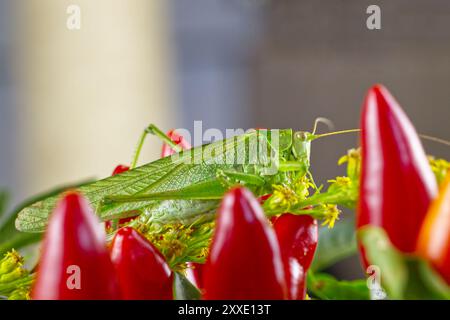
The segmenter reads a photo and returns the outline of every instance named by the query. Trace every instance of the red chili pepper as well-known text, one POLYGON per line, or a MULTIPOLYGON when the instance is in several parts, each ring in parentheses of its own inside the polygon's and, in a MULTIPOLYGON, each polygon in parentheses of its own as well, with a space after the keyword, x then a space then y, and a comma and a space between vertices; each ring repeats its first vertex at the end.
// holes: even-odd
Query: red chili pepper
POLYGON ((402 252, 409 253, 414 252, 419 231, 430 203, 437 193, 437 185, 419 138, 412 124, 397 102, 383 86, 377 85, 369 90, 364 103, 361 126, 362 130, 362 170, 360 184, 357 228, 368 224, 384 228, 395 246, 402 252))
MULTIPOLYGON (((288 213, 278 216, 274 216, 270 218, 276 233, 280 246, 285 272, 286 280, 289 290, 289 299, 294 300, 303 300, 306 295, 306 273, 312 262, 318 241, 318 230, 317 221, 309 216, 305 215, 295 215, 288 213)), ((262 205, 272 194, 268 194, 257 198, 262 205)))
POLYGON ((88 204, 81 195, 75 192, 70 192, 60 201, 51 216, 44 240, 41 257, 38 269, 36 282, 32 291, 32 298, 40 300, 69 300, 90 299, 94 300, 105 299, 120 299, 121 295, 114 268, 110 260, 104 233, 99 222, 88 204))
MULTIPOLYGON (((170 130, 167 134, 168 137, 175 143, 180 146, 184 150, 190 149, 191 147, 190 143, 182 136, 176 133, 175 130, 170 130)), ((164 143, 162 148, 162 152, 161 157, 165 157, 173 154, 176 153, 171 147, 164 143)))
MULTIPOLYGON (((112 174, 112 176, 120 174, 129 170, 131 168, 125 165, 118 165, 114 170, 112 174)), ((130 217, 119 219, 119 227, 129 222, 135 218, 136 218, 136 216, 132 216, 130 217)), ((111 220, 105 222, 105 226, 106 230, 112 228, 113 224, 111 220)))
POLYGON ((216 222, 216 227, 208 259, 204 272, 204 299, 210 300, 221 299, 230 299, 234 300, 247 299, 287 299, 287 292, 282 261, 279 246, 274 232, 265 216, 256 198, 246 188, 233 188, 223 198, 216 222))
POLYGON ((308 215, 294 215, 289 213, 285 213, 279 217, 274 221, 274 227, 280 246, 284 264, 287 282, 290 289, 289 298, 296 300, 304 300, 306 292, 305 281, 306 273, 312 262, 318 241, 318 228, 317 221, 308 215))
POLYGON ((447 282, 450 286, 450 172, 443 183, 438 197, 433 202, 429 209, 422 226, 417 245, 417 249, 420 256, 431 262, 431 263, 447 282))
POLYGON ((266 194, 264 195, 259 197, 258 200, 261 204, 265 204, 263 203, 273 194, 266 194))
POLYGON ((118 165, 114 170, 112 174, 112 176, 120 174, 129 170, 130 168, 129 166, 123 165, 118 165))
POLYGON ((163 256, 147 239, 131 227, 126 227, 119 229, 113 240, 111 248, 111 259, 116 268, 117 274, 122 291, 124 300, 169 300, 173 299, 173 293, 172 289, 173 281, 173 275, 163 256))

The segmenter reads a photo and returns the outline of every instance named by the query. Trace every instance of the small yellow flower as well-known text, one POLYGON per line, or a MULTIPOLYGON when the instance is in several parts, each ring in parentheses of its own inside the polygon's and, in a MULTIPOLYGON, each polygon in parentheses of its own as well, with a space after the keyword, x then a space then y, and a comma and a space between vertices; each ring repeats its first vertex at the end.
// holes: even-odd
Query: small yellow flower
POLYGON ((15 269, 10 272, 6 274, 0 275, 0 284, 11 282, 20 278, 28 274, 28 271, 21 267, 16 267, 15 269))
POLYGON ((287 212, 291 206, 297 204, 298 202, 298 198, 296 193, 291 189, 285 186, 281 185, 273 185, 273 192, 272 196, 270 200, 270 205, 273 209, 277 208, 281 208, 286 210, 287 212))
POLYGON ((13 250, 5 254, 4 258, 0 260, 0 274, 6 274, 19 267, 20 268, 23 264, 23 259, 19 254, 18 252, 13 249, 13 250))
POLYGON ((209 248, 207 247, 205 247, 201 249, 200 253, 199 258, 206 258, 209 254, 209 248))
POLYGON ((338 165, 343 165, 341 164, 347 163, 347 175, 352 179, 357 180, 359 177, 360 172, 361 156, 361 151, 358 147, 358 149, 352 149, 348 150, 347 155, 346 155, 342 157, 338 160, 338 165))
POLYGON ((342 156, 338 161, 338 165, 341 165, 352 160, 359 160, 361 156, 361 151, 358 147, 358 149, 353 148, 348 150, 346 155, 342 156))
POLYGON ((168 256, 172 257, 176 257, 182 255, 185 249, 186 249, 186 245, 180 241, 178 240, 170 240, 172 241, 168 241, 163 244, 168 256))
POLYGON ((446 176, 448 171, 450 171, 450 162, 447 161, 443 159, 437 159, 432 156, 428 156, 428 159, 432 170, 435 175, 439 185, 443 182, 446 176))
POLYGON ((328 225, 328 228, 333 228, 336 221, 337 220, 339 220, 340 211, 337 207, 336 205, 327 204, 326 206, 325 204, 324 220, 322 224, 322 226, 324 226, 328 225))
POLYGON ((294 182, 294 186, 295 193, 297 196, 297 201, 306 199, 309 195, 309 188, 314 188, 315 186, 305 174, 301 178, 294 182))
POLYGON ((341 176, 339 176, 334 179, 330 180, 328 180, 328 182, 336 185, 337 186, 347 187, 351 185, 352 181, 349 177, 341 176))
POLYGON ((13 291, 8 298, 8 300, 31 300, 30 291, 31 290, 27 287, 22 287, 13 291))
POLYGON ((161 252, 172 269, 178 271, 183 271, 185 268, 185 262, 201 258, 207 257, 209 240, 212 233, 212 228, 213 222, 209 222, 205 223, 198 221, 190 225, 186 225, 178 222, 169 224, 161 225, 151 224, 146 235, 147 239, 161 252))

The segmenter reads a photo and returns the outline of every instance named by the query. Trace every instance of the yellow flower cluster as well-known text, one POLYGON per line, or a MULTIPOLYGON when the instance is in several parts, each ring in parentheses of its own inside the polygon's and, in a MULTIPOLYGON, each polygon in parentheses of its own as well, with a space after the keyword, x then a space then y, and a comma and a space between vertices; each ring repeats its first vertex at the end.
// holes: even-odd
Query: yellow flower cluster
POLYGON ((151 243, 152 242, 165 257, 167 262, 173 270, 181 271, 186 268, 185 262, 191 261, 193 262, 204 261, 208 253, 208 247, 213 228, 212 223, 204 223, 200 224, 184 225, 181 223, 174 223, 160 226, 156 225, 150 227, 145 234, 151 243))

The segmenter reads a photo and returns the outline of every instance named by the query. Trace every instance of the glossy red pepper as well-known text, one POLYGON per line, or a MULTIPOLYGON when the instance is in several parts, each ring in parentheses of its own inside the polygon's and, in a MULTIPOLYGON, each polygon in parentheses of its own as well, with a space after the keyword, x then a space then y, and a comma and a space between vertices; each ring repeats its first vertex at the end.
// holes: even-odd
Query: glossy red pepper
MULTIPOLYGON (((182 136, 176 133, 175 130, 170 130, 167 134, 167 136, 184 150, 190 149, 191 147, 190 143, 182 136)), ((161 157, 165 157, 173 154, 176 153, 171 147, 164 143, 162 149, 161 157)))
POLYGON ((357 217, 357 228, 368 224, 384 228, 393 244, 402 252, 409 253, 414 252, 419 231, 431 201, 437 194, 437 184, 417 133, 412 124, 397 102, 383 86, 377 85, 370 89, 366 97, 363 108, 361 125, 362 133, 362 169, 360 182, 359 201, 357 217))
POLYGON ((46 232, 37 274, 37 278, 32 291, 32 299, 45 300, 114 299, 120 299, 121 295, 114 268, 111 262, 106 245, 105 235, 100 223, 84 198, 76 192, 69 192, 61 200, 52 214, 46 232))
POLYGON ((282 260, 278 242, 274 231, 267 220, 257 199, 246 188, 234 188, 225 195, 219 208, 215 231, 208 259, 204 271, 204 299, 230 299, 234 300, 247 299, 287 299, 287 291, 282 260))
POLYGON ((263 203, 273 194, 266 194, 264 195, 259 197, 258 200, 261 204, 265 204, 263 203))
POLYGON ((120 174, 129 170, 130 168, 129 166, 123 165, 118 165, 114 170, 112 174, 112 176, 120 174))
POLYGON ((168 300, 173 299, 172 285, 173 283, 173 275, 163 256, 147 239, 131 227, 125 227, 118 230, 113 240, 111 247, 111 258, 117 272, 117 276, 122 290, 123 298, 129 300, 168 300))
POLYGON ((431 262, 434 267, 446 281, 450 286, 450 172, 443 183, 439 194, 430 207, 423 223, 417 244, 417 250, 420 256, 431 262))
MULTIPOLYGON (((112 176, 120 174, 129 170, 131 168, 125 165, 118 165, 114 170, 112 174, 112 176)), ((135 218, 136 218, 136 216, 132 216, 130 217, 119 219, 119 226, 121 226, 129 222, 135 218)), ((105 222, 105 226, 106 230, 112 228, 113 224, 111 220, 105 222)))
POLYGON ((280 246, 285 269, 286 279, 289 289, 289 298, 295 300, 301 300, 305 299, 306 289, 305 283, 306 273, 312 262, 318 241, 318 228, 317 221, 308 215, 297 215, 286 213, 278 217, 274 222, 274 227, 280 246))
MULTIPOLYGON (((306 274, 312 262, 318 241, 318 228, 317 221, 311 217, 306 215, 295 215, 288 213, 277 216, 272 216, 269 221, 273 224, 280 246, 285 271, 286 281, 289 291, 289 299, 294 300, 301 300, 305 299, 306 293, 306 274)), ((272 194, 268 194, 257 198, 262 205, 272 194)))

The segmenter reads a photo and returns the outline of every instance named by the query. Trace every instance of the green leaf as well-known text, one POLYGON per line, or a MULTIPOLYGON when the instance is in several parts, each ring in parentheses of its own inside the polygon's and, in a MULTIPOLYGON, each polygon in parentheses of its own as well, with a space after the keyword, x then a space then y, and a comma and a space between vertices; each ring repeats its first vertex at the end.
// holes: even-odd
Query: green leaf
POLYGON ((335 227, 331 229, 327 227, 321 227, 319 230, 319 242, 311 268, 312 270, 319 271, 327 268, 339 261, 355 254, 357 250, 355 227, 354 219, 350 218, 336 223, 335 227))
POLYGON ((450 288, 447 284, 433 268, 424 260, 418 257, 413 256, 400 253, 390 242, 387 235, 383 229, 371 226, 367 226, 358 231, 358 236, 361 240, 366 252, 367 259, 373 265, 378 266, 380 274, 381 284, 386 291, 390 299, 450 299, 450 288))
POLYGON ((320 299, 327 300, 370 300, 370 293, 365 279, 349 281, 339 281, 329 274, 321 273, 315 274, 312 272, 308 272, 307 279, 307 287, 309 292, 314 296, 320 299))
POLYGON ((176 300, 198 300, 201 298, 201 294, 199 290, 183 275, 175 271, 174 276, 174 282, 173 286, 174 298, 176 300))
POLYGON ((20 204, 11 212, 7 215, 0 225, 0 255, 5 253, 13 248, 17 250, 28 245, 35 243, 41 240, 43 234, 37 233, 27 233, 18 231, 15 227, 15 220, 18 213, 31 204, 41 200, 58 194, 70 188, 76 188, 87 182, 84 182, 62 186, 26 200, 20 204))
POLYGON ((357 235, 359 238, 365 250, 367 260, 378 270, 380 274, 374 276, 379 276, 382 287, 386 290, 387 294, 390 299, 403 299, 408 280, 408 267, 402 255, 391 243, 386 233, 382 228, 370 226, 365 226, 359 230, 357 235))
POLYGON ((6 210, 7 203, 8 199, 8 193, 5 191, 0 191, 0 222, 6 210))
POLYGON ((19 249, 25 245, 29 243, 34 242, 38 240, 35 235, 24 234, 20 233, 15 229, 14 225, 14 221, 15 217, 14 212, 5 215, 8 196, 6 192, 2 191, 4 192, 0 192, 0 220, 1 218, 0 227, 0 256, 13 248, 19 249))
POLYGON ((450 288, 435 270, 425 261, 419 258, 413 257, 406 258, 409 273, 408 284, 405 293, 405 299, 430 299, 437 300, 439 299, 450 300, 450 288))

